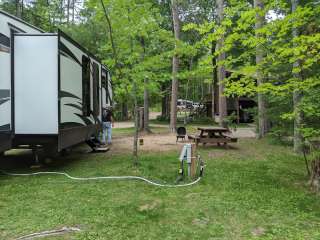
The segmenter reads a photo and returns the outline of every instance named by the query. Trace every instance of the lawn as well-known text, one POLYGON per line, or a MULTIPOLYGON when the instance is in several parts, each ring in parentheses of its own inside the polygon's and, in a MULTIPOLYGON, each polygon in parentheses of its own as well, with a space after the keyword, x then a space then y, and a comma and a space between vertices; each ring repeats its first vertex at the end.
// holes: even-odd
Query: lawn
MULTIPOLYGON (((81 228, 81 232, 48 239, 185 239, 280 239, 298 240, 303 239, 320 239, 320 198, 307 189, 303 160, 293 155, 290 147, 271 144, 267 140, 259 141, 253 140, 240 140, 236 149, 200 148, 201 157, 206 161, 205 176, 197 186, 175 189, 154 187, 138 181, 105 181, 75 182, 60 176, 11 177, 0 175, 0 239, 9 239, 39 231, 54 229, 64 226, 77 226, 81 228)), ((67 156, 60 159, 52 166, 44 170, 65 171, 74 176, 133 175, 144 176, 159 182, 173 183, 177 177, 178 163, 178 152, 145 153, 140 158, 140 165, 136 168, 131 165, 131 157, 127 153, 117 154, 84 154, 82 146, 67 156)), ((16 156, 7 157, 7 161, 11 159, 21 162, 28 159, 31 155, 25 154, 16 160, 16 156)), ((26 167, 11 170, 21 172, 32 171, 26 167)))

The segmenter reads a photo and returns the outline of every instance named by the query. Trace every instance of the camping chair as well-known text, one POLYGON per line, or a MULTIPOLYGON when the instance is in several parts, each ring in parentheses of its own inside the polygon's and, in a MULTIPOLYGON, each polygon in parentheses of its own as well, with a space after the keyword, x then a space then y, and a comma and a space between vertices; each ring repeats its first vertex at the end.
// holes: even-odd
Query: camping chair
POLYGON ((186 134, 186 128, 184 127, 181 127, 177 128, 176 142, 178 142, 179 139, 181 139, 185 140, 186 134))

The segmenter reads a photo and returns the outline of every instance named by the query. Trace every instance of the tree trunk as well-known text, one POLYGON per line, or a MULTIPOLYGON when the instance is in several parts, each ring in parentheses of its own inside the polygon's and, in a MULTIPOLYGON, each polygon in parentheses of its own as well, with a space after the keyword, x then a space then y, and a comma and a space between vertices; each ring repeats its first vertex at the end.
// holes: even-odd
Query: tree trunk
POLYGON ((136 93, 136 84, 134 81, 133 85, 133 89, 134 103, 134 122, 135 128, 134 133, 133 150, 133 164, 136 165, 138 164, 138 143, 139 125, 139 116, 138 112, 139 112, 137 100, 136 93))
POLYGON ((215 100, 216 94, 215 94, 217 79, 217 72, 216 63, 216 59, 217 58, 213 57, 215 52, 216 43, 214 42, 212 42, 211 55, 212 53, 212 86, 211 95, 212 99, 211 114, 212 119, 215 120, 215 106, 216 102, 215 100))
POLYGON ((149 99, 148 80, 146 77, 144 80, 144 130, 148 132, 150 132, 149 123, 149 99))
POLYGON ((162 102, 161 111, 161 116, 162 118, 167 119, 168 115, 168 94, 167 90, 168 87, 166 83, 163 83, 161 86, 162 97, 161 102, 162 102))
POLYGON ((75 0, 72 0, 72 23, 75 24, 75 0))
POLYGON ((48 21, 50 26, 50 30, 52 25, 51 18, 51 12, 50 7, 49 0, 46 0, 46 5, 48 13, 48 21))
POLYGON ((112 52, 115 64, 115 68, 118 70, 119 74, 119 79, 121 78, 122 74, 122 68, 120 65, 118 58, 118 54, 115 43, 113 36, 113 30, 110 18, 104 3, 103 0, 100 0, 100 2, 103 8, 105 17, 107 22, 108 31, 112 48, 112 52))
MULTIPOLYGON (((218 65, 217 70, 217 77, 219 85, 219 112, 220 126, 226 127, 227 107, 227 100, 225 96, 224 95, 224 87, 225 89, 224 82, 226 75, 225 66, 220 64, 220 62, 225 61, 226 57, 226 56, 225 52, 220 52, 223 47, 224 47, 224 40, 225 40, 224 36, 222 36, 217 40, 216 47, 216 51, 221 53, 218 54, 217 61, 218 65)), ((216 1, 217 7, 217 19, 219 24, 221 24, 224 18, 224 0, 218 0, 216 1)))
POLYGON ((21 17, 23 20, 24 14, 24 0, 21 0, 21 17))
POLYGON ((19 18, 21 18, 21 11, 20 0, 16 0, 15 2, 16 8, 16 16, 19 18))
MULTIPOLYGON (((303 142, 304 140, 301 131, 302 126, 303 122, 303 113, 301 109, 301 102, 303 97, 303 93, 298 89, 293 92, 293 106, 295 115, 294 124, 294 152, 300 155, 303 151, 303 142)), ((299 0, 291 0, 292 8, 292 12, 293 14, 296 10, 299 4, 299 0)), ((292 30, 292 34, 293 38, 299 37, 299 33, 297 28, 293 28, 292 30)), ((294 78, 298 79, 302 82, 302 78, 301 74, 297 73, 298 74, 293 74, 294 78)), ((300 66, 300 64, 298 61, 293 64, 294 69, 300 66)))
POLYGON ((128 120, 128 106, 127 101, 124 101, 122 104, 122 115, 121 113, 122 117, 122 120, 128 120))
MULTIPOLYGON (((173 57, 172 64, 172 87, 171 102, 170 123, 170 128, 171 132, 175 132, 176 131, 177 119, 177 106, 178 86, 178 80, 177 76, 179 69, 179 60, 176 52, 173 57)), ((172 15, 174 31, 175 41, 176 39, 175 47, 175 51, 177 48, 177 41, 179 41, 180 35, 180 26, 178 10, 176 0, 171 0, 172 15)))
POLYGON ((67 0, 67 25, 69 25, 70 15, 70 0, 67 0))
POLYGON ((161 87, 161 91, 163 95, 162 96, 161 103, 162 101, 161 111, 161 115, 164 119, 168 119, 170 114, 170 103, 169 94, 168 94, 170 90, 169 85, 168 87, 167 83, 163 83, 161 87))
POLYGON ((59 24, 62 24, 63 19, 64 15, 63 2, 64 1, 60 1, 60 4, 59 9, 60 7, 59 12, 59 24))
POLYGON ((165 86, 163 83, 161 86, 161 94, 162 92, 161 99, 161 117, 163 118, 165 116, 166 110, 166 97, 165 86))
MULTIPOLYGON (((143 130, 147 132, 150 132, 149 123, 149 97, 148 80, 145 76, 144 81, 144 104, 143 121, 143 130)), ((141 37, 140 39, 140 43, 143 50, 141 57, 141 62, 143 62, 145 57, 146 51, 145 45, 145 41, 144 37, 141 37)))
MULTIPOLYGON (((266 112, 266 102, 265 97, 262 93, 258 93, 258 138, 262 138, 265 136, 268 131, 268 126, 266 112)), ((261 12, 264 10, 264 4, 263 0, 254 0, 254 6, 257 12, 256 13, 256 20, 255 24, 256 36, 257 41, 260 42, 259 40, 262 36, 258 31, 264 26, 265 22, 265 14, 261 12)), ((262 62, 263 62, 264 56, 263 46, 262 46, 258 44, 256 47, 256 64, 258 68, 257 71, 257 82, 258 86, 262 85, 264 82, 264 77, 262 71, 260 70, 262 62)))
MULTIPOLYGON (((137 84, 135 79, 130 79, 133 85, 132 91, 134 107, 134 116, 135 120, 134 122, 135 128, 134 132, 133 151, 133 165, 136 166, 138 165, 138 146, 139 126, 139 116, 138 112, 139 112, 138 106, 137 89, 137 84)), ((133 40, 131 36, 130 38, 130 48, 131 56, 133 53, 133 40)), ((128 9, 128 20, 129 24, 131 22, 130 15, 130 9, 128 9)), ((104 7, 105 15, 108 16, 105 8, 104 7)), ((130 70, 132 70, 132 66, 130 64, 129 66, 130 70)), ((101 0, 101 1, 103 5, 103 0, 101 0)), ((131 78, 130 74, 129 77, 130 78, 131 78)), ((108 21, 109 23, 111 22, 109 21, 108 21)), ((112 24, 108 25, 111 26, 111 25, 112 24)))
POLYGON ((295 90, 293 93, 293 102, 295 115, 294 124, 294 152, 298 154, 301 154, 303 151, 303 143, 304 141, 303 136, 301 132, 301 130, 303 123, 303 113, 301 109, 301 103, 303 96, 303 95, 300 90, 295 90))

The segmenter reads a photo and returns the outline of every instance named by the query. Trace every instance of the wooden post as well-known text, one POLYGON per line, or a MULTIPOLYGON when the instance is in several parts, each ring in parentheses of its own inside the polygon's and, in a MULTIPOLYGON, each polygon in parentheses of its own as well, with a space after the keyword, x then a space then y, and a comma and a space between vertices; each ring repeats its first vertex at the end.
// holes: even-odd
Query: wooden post
POLYGON ((192 151, 190 152, 192 153, 191 156, 191 178, 195 178, 196 174, 197 166, 197 155, 196 144, 193 143, 191 146, 192 151))

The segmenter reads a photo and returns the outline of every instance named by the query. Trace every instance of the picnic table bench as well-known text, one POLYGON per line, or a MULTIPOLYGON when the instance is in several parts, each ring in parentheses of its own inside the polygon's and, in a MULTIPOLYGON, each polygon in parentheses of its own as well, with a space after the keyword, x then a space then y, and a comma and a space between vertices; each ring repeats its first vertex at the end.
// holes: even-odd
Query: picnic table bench
POLYGON ((204 145, 208 143, 213 143, 218 145, 219 146, 222 144, 226 145, 229 143, 233 142, 237 142, 237 138, 233 137, 229 135, 225 135, 226 133, 230 133, 230 130, 226 128, 218 127, 209 127, 211 128, 205 127, 199 127, 198 129, 200 132, 200 134, 194 135, 188 135, 189 139, 194 141, 197 146, 200 142, 204 145))

